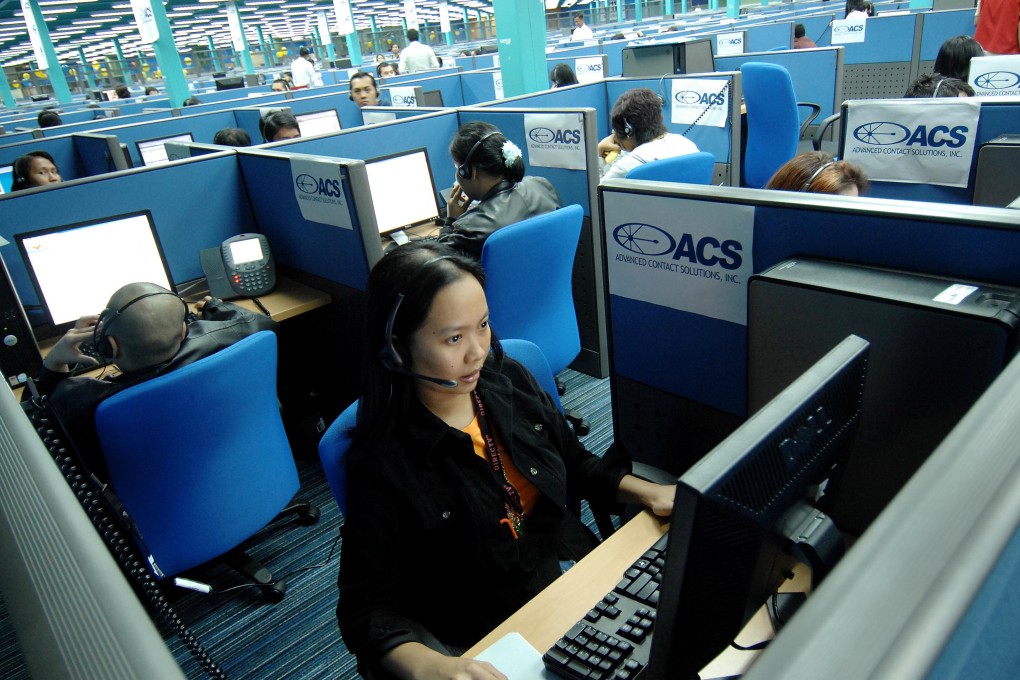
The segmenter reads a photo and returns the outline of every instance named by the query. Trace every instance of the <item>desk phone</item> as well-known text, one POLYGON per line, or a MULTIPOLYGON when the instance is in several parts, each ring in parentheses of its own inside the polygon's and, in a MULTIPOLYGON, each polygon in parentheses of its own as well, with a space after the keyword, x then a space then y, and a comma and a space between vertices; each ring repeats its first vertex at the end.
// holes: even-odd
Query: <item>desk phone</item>
POLYGON ((207 278, 211 295, 226 300, 246 297, 251 298, 269 293, 276 285, 275 267, 267 238, 261 234, 240 234, 224 241, 219 248, 203 249, 200 254, 201 264, 207 278))

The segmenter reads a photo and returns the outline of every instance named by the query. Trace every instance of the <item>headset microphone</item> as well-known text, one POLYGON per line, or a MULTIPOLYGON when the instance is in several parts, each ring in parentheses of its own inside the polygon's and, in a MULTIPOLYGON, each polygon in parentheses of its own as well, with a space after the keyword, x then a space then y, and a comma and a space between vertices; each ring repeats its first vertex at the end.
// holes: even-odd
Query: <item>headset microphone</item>
MULTIPOLYGON (((417 373, 405 368, 405 362, 395 345, 392 331, 397 313, 404 297, 404 293, 399 293, 388 316, 384 332, 385 342, 384 347, 380 350, 379 357, 383 367, 391 372, 423 380, 448 388, 458 387, 459 382, 455 380, 438 378, 417 373)), ((425 264, 430 264, 433 260, 425 264)))

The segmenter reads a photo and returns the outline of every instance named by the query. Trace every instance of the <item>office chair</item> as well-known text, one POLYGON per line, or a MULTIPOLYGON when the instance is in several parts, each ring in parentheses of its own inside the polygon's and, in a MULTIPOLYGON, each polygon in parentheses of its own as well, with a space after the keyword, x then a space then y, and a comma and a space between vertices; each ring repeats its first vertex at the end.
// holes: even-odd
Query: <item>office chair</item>
POLYGON ((759 62, 748 62, 741 65, 742 86, 747 115, 747 138, 743 164, 744 185, 749 187, 761 189, 778 169, 797 154, 800 137, 821 110, 819 105, 812 103, 801 103, 796 100, 791 77, 786 68, 779 65, 759 62), (812 111, 803 123, 799 119, 798 106, 810 107, 812 111))
POLYGON ((250 578, 270 603, 282 601, 287 585, 238 547, 279 515, 297 513, 302 524, 315 524, 320 510, 306 501, 290 502, 299 488, 297 471, 279 411, 276 388, 277 339, 274 333, 264 330, 189 365, 128 388, 100 403, 94 420, 113 489, 140 530, 143 553, 152 555, 157 577, 173 576, 223 555, 227 563, 250 578))
MULTIPOLYGON (((486 274, 485 292, 488 303, 492 328, 499 337, 526 339, 539 346, 555 374, 565 369, 580 353, 580 337, 574 305, 572 283, 573 265, 581 231, 583 211, 579 205, 570 205, 552 212, 527 219, 497 230, 486 239, 482 251, 481 262, 486 274)), ((581 437, 588 432, 587 423, 577 414, 569 411, 564 413, 581 437)))
POLYGON ((710 185, 714 172, 715 158, 711 153, 703 152, 690 154, 657 160, 642 164, 634 168, 627 173, 626 178, 633 179, 674 182, 706 185, 710 185))

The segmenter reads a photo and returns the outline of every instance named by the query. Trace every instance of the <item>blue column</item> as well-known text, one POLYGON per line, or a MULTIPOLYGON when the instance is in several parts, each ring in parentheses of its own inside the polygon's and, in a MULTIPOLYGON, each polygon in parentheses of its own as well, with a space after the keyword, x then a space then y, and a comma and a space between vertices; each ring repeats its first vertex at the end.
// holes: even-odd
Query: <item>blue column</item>
POLYGON ((213 72, 221 72, 225 70, 220 62, 218 52, 211 36, 207 36, 207 41, 210 57, 213 72))
POLYGON ((172 106, 179 108, 190 95, 187 80, 181 65, 181 58, 174 41, 170 25, 162 2, 156 0, 151 3, 154 19, 160 36, 152 45, 159 68, 165 81, 167 94, 172 106))
POLYGON ((621 23, 624 19, 624 9, 623 4, 624 0, 616 0, 617 12, 617 21, 621 23))
POLYGON ((71 94, 64 74, 58 59, 43 16, 37 0, 29 0, 29 5, 37 27, 38 33, 45 57, 48 63, 48 75, 58 102, 71 103, 71 94))
POLYGON ((262 52, 264 59, 264 65, 268 67, 275 65, 276 59, 271 45, 267 45, 261 25, 257 25, 255 28, 257 36, 262 52))
POLYGON ((82 74, 85 78, 88 85, 89 89, 96 89, 96 85, 92 74, 91 67, 85 56, 83 48, 78 47, 78 53, 81 63, 82 74))
POLYGON ((540 91, 548 87, 545 50, 546 39, 544 3, 536 2, 521 3, 517 0, 493 0, 493 9, 499 15, 498 30, 498 45, 503 83, 504 97, 510 97, 540 91))
POLYGON ((668 14, 671 15, 675 12, 674 7, 674 0, 665 0, 664 5, 664 14, 668 14))
POLYGON ((635 0, 635 18, 637 22, 643 20, 643 0, 635 0))
POLYGON ((15 100, 9 83, 5 75, 0 78, 0 100, 1 98, 5 107, 15 108, 17 104, 15 100))
MULTIPOLYGON (((738 18, 740 10, 740 0, 727 0, 726 15, 730 18, 738 18)), ((719 4, 719 0, 710 0, 711 9, 717 9, 719 4), (712 7, 711 3, 715 3, 712 7)))

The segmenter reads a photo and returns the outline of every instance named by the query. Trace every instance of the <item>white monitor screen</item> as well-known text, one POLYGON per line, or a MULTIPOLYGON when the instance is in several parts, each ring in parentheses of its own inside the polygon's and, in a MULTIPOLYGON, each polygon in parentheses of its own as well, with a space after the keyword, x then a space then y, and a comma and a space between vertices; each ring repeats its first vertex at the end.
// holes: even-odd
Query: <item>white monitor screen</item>
POLYGON ((13 178, 13 165, 8 165, 0 167, 0 193, 8 193, 12 190, 13 178))
POLYGON ((399 155, 366 161, 366 169, 379 231, 383 234, 436 220, 439 216, 439 209, 426 150, 419 149, 399 155))
POLYGON ((300 132, 302 137, 306 137, 336 132, 341 130, 341 125, 336 110, 330 110, 312 112, 296 115, 300 132))
POLYGON ((113 293, 125 284, 136 282, 150 282, 173 290, 168 270, 148 211, 108 218, 101 221, 66 226, 17 236, 18 245, 43 305, 55 326, 75 321, 82 316, 101 313, 113 293))
POLYGON ((157 165, 169 162, 169 157, 164 143, 169 141, 180 142, 191 142, 194 140, 190 132, 178 135, 170 136, 156 139, 146 140, 136 142, 139 154, 145 166, 157 165))

